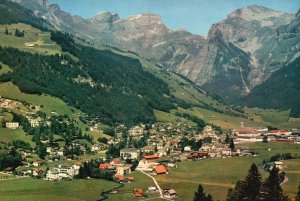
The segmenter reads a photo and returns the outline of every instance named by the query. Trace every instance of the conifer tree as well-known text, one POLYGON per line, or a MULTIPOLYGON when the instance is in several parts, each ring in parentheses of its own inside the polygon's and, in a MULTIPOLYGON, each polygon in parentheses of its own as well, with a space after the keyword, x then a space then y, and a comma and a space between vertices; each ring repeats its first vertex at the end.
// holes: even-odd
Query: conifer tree
POLYGON ((258 197, 261 185, 261 176, 256 165, 253 163, 250 168, 244 182, 243 183, 242 187, 243 193, 243 200, 251 201, 255 201, 257 198, 258 197))
POLYGON ((253 201, 257 200, 259 193, 261 185, 261 176, 256 165, 252 164, 244 181, 238 181, 235 187, 235 189, 230 189, 228 192, 227 197, 227 201, 237 201, 242 200, 249 201, 253 201))
POLYGON ((8 29, 6 26, 5 33, 7 36, 9 34, 8 29))
POLYGON ((205 193, 203 188, 201 184, 199 184, 198 189, 195 193, 194 195, 194 199, 192 200, 197 201, 213 201, 213 199, 211 195, 209 193, 206 197, 206 193, 205 193))
POLYGON ((231 138, 229 147, 232 151, 235 147, 234 143, 233 138, 231 138))
POLYGON ((277 168, 273 168, 270 172, 270 174, 269 176, 263 184, 260 191, 258 200, 263 201, 287 201, 289 200, 288 197, 283 191, 280 185, 280 180, 277 168))
POLYGON ((296 201, 300 201, 300 184, 299 182, 297 195, 295 199, 296 201))

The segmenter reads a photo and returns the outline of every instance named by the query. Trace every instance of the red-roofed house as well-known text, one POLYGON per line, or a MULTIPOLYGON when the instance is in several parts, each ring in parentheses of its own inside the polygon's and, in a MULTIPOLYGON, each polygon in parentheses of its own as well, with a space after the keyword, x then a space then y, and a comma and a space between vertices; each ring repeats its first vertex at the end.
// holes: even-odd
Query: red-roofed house
POLYGON ((102 170, 106 169, 111 166, 113 165, 111 164, 100 164, 99 167, 100 170, 102 170))
POLYGON ((154 160, 159 158, 159 155, 147 155, 149 156, 145 156, 143 157, 147 160, 154 160))
POLYGON ((134 189, 133 192, 135 197, 142 197, 143 195, 143 190, 141 189, 134 189))
POLYGON ((158 165, 160 166, 156 166, 154 169, 154 172, 157 174, 166 174, 168 172, 165 166, 163 165, 158 165))
POLYGON ((112 158, 111 164, 121 164, 122 162, 123 161, 119 158, 114 158, 113 160, 112 158))

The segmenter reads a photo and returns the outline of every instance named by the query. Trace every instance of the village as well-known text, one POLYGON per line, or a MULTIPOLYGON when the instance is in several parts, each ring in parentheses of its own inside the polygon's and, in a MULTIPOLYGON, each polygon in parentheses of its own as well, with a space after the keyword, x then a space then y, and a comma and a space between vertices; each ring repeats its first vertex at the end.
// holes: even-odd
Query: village
MULTIPOLYGON (((112 128, 113 134, 110 139, 103 140, 96 142, 88 136, 83 134, 72 125, 73 120, 61 118, 53 118, 58 115, 54 112, 51 117, 43 115, 38 115, 38 106, 34 106, 34 110, 29 110, 24 117, 29 124, 30 129, 42 127, 52 130, 54 125, 64 125, 68 131, 72 126, 72 133, 76 136, 69 140, 68 134, 65 130, 55 139, 50 138, 50 131, 47 136, 39 135, 38 143, 41 144, 34 149, 29 146, 4 145, 8 152, 13 149, 21 154, 22 160, 21 165, 15 168, 11 167, 6 168, 4 172, 24 176, 33 177, 54 182, 54 181, 78 179, 83 178, 89 179, 96 178, 108 179, 122 184, 135 182, 135 178, 130 173, 137 171, 141 172, 154 180, 156 175, 168 174, 169 171, 177 167, 180 162, 187 160, 194 161, 217 158, 246 157, 255 157, 257 154, 247 146, 247 143, 256 142, 266 143, 270 141, 274 141, 280 143, 287 143, 300 144, 299 132, 297 129, 285 130, 270 130, 266 127, 258 128, 244 126, 242 122, 239 128, 229 130, 223 133, 214 129, 213 125, 207 125, 200 131, 184 122, 173 123, 169 122, 159 122, 151 124, 140 124, 128 128, 124 125, 118 124, 112 128), (86 142, 88 142, 92 145, 88 147, 86 142), (41 154, 41 147, 45 152, 41 154), (95 173, 85 173, 87 172, 97 172, 95 173)), ((161 189, 156 181, 156 186, 150 186, 146 189, 138 188, 132 189, 133 196, 139 198, 150 192, 158 192, 160 196, 170 200, 177 196, 176 189, 169 188, 161 189)), ((0 98, 0 107, 7 112, 17 110, 21 111, 24 106, 23 103, 11 99, 0 98)), ((16 121, 6 121, 2 118, 2 127, 13 130, 24 129, 24 119, 20 118, 20 122, 16 121)), ((96 123, 90 126, 89 130, 101 132, 96 123)), ((274 165, 280 169, 283 165, 280 161, 275 161, 274 165)))

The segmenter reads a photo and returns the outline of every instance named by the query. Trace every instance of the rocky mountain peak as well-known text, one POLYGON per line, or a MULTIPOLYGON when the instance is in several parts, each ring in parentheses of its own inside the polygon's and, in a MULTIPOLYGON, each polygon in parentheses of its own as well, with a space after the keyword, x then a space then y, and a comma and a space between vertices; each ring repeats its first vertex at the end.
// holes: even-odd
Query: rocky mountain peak
POLYGON ((114 23, 115 21, 120 20, 120 18, 118 14, 109 12, 103 12, 99 13, 90 19, 89 20, 90 22, 95 23, 114 23))
POLYGON ((235 19, 237 18, 241 20, 241 19, 245 21, 271 21, 273 17, 274 18, 277 18, 285 15, 287 16, 288 14, 284 12, 275 10, 261 6, 256 5, 252 5, 247 7, 239 9, 233 12, 227 16, 227 19, 235 19))
POLYGON ((160 16, 152 13, 145 13, 147 14, 142 14, 130 16, 125 20, 132 22, 132 23, 141 24, 146 24, 150 25, 151 24, 155 24, 160 25, 158 24, 163 24, 163 23, 160 16))

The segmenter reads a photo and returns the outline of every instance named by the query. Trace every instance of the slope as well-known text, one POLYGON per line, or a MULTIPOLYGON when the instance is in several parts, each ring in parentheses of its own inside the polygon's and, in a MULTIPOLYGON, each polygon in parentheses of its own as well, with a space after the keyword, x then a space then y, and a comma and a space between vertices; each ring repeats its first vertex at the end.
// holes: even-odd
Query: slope
POLYGON ((291 109, 290 116, 295 117, 300 117, 300 93, 299 95, 300 87, 299 77, 300 75, 300 57, 293 62, 277 71, 273 73, 267 81, 256 87, 253 90, 250 94, 242 99, 243 103, 250 106, 256 106, 264 108, 274 108, 286 110, 287 109, 291 109))

